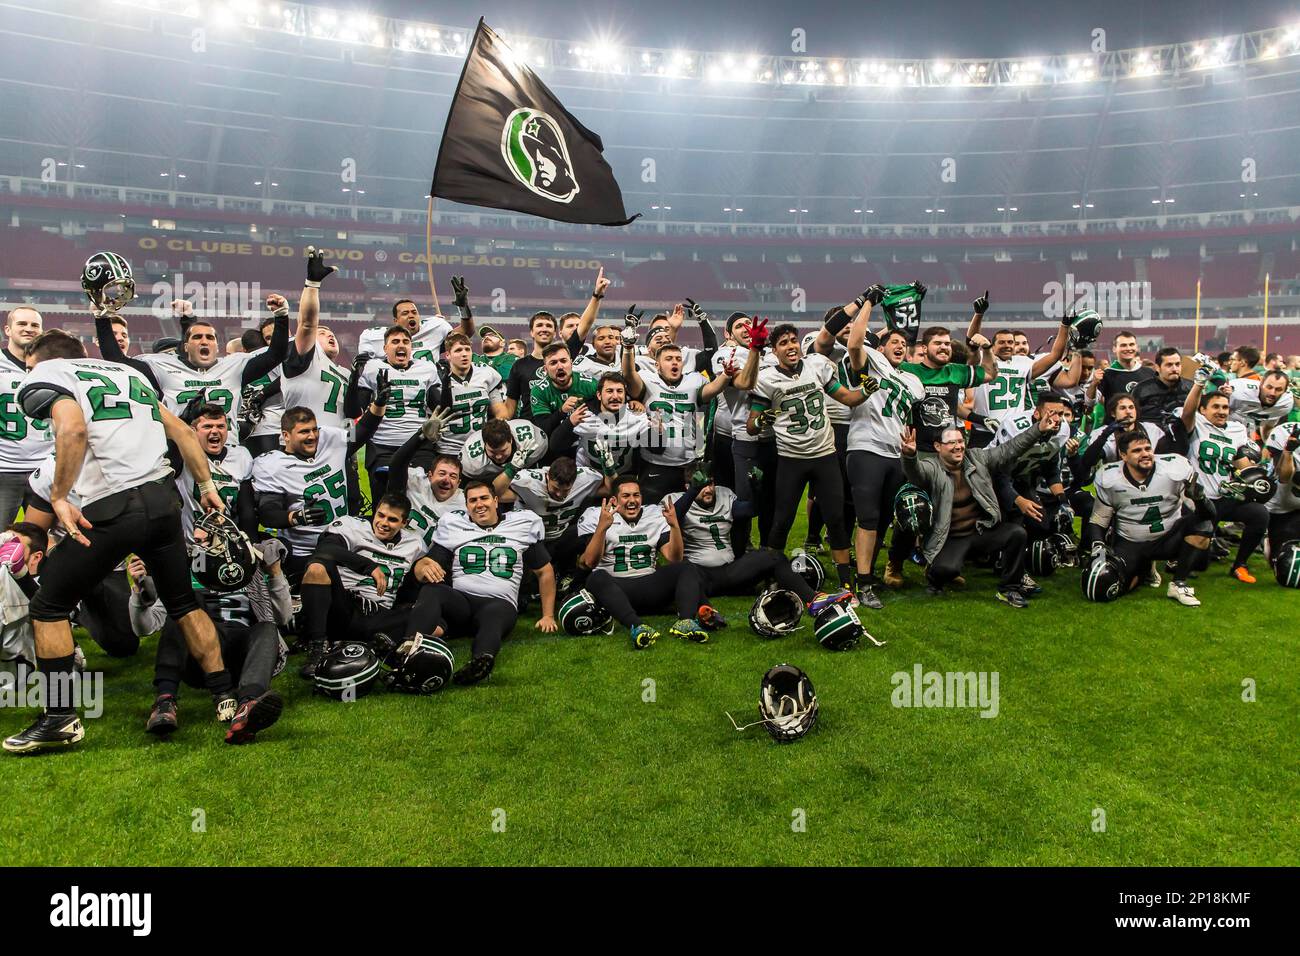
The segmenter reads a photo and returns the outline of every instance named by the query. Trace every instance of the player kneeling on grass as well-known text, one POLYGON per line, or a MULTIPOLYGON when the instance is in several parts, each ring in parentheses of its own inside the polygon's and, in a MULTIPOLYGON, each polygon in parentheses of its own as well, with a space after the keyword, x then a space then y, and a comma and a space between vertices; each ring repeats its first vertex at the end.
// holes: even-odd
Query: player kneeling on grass
POLYGON ((476 684, 490 675, 503 641, 517 621, 521 581, 526 568, 537 576, 542 614, 535 627, 545 633, 557 632, 555 576, 544 541, 543 519, 531 511, 517 509, 501 515, 498 495, 488 482, 472 479, 464 485, 466 511, 449 513, 438 523, 429 557, 432 566, 431 582, 420 590, 420 604, 428 603, 431 617, 441 623, 442 637, 473 635, 472 660, 453 675, 452 682, 463 685, 476 684))
MULTIPOLYGON (((830 593, 814 590, 783 554, 770 548, 751 549, 737 560, 731 544, 731 529, 736 518, 752 518, 756 513, 752 503, 738 499, 733 489, 717 486, 706 470, 694 470, 686 491, 676 493, 665 499, 674 509, 684 542, 685 561, 699 569, 701 591, 707 597, 754 594, 763 581, 774 579, 779 587, 797 594, 810 616, 814 617, 830 605, 851 601, 852 593, 845 589, 830 593)), ((713 630, 726 626, 723 616, 707 604, 700 608, 699 621, 706 629, 713 630)))
POLYGON ((577 531, 586 540, 578 564, 593 571, 587 581, 587 590, 619 623, 629 628, 634 646, 641 650, 656 642, 660 633, 640 620, 640 611, 654 611, 675 603, 679 619, 671 627, 671 634, 700 644, 708 640, 708 634, 696 616, 703 610, 705 618, 717 613, 701 607, 700 573, 694 564, 683 561, 684 545, 676 510, 669 504, 643 509, 640 485, 634 477, 615 481, 614 497, 584 512, 577 531), (657 568, 657 556, 662 555, 668 563, 657 568))
POLYGON ((1028 606, 1023 592, 1024 554, 1027 537, 1024 527, 1003 519, 995 485, 995 473, 1008 471, 1036 443, 1049 440, 1059 431, 1059 410, 1045 414, 1038 422, 1000 446, 967 450, 963 431, 955 426, 943 428, 933 445, 936 455, 918 456, 915 428, 904 429, 901 440, 901 454, 905 478, 928 495, 932 510, 931 527, 920 548, 929 566, 927 574, 931 594, 938 594, 959 575, 968 556, 1001 555, 1001 578, 997 599, 1019 609, 1028 606))
POLYGON ((1136 588, 1140 580, 1149 580, 1153 560, 1173 559, 1172 576, 1166 595, 1184 606, 1199 606, 1201 602, 1187 581, 1190 574, 1206 564, 1215 515, 1213 504, 1207 499, 1187 458, 1177 455, 1156 455, 1145 432, 1127 432, 1120 434, 1116 442, 1121 461, 1104 466, 1095 479, 1096 501, 1085 531, 1084 544, 1094 557, 1105 551, 1104 539, 1113 526, 1113 552, 1130 578, 1119 585, 1121 595, 1136 588), (1183 506, 1184 497, 1194 505, 1190 510, 1183 506))
POLYGON ((438 619, 423 596, 413 606, 395 604, 395 597, 406 575, 413 572, 420 582, 439 581, 433 561, 424 556, 424 544, 417 531, 405 528, 411 506, 405 496, 392 493, 379 498, 371 521, 348 516, 337 519, 325 528, 305 569, 301 587, 303 632, 308 643, 309 657, 299 674, 306 679, 314 679, 316 668, 328 653, 330 642, 348 639, 370 641, 379 633, 412 633, 431 634, 438 619))
MULTIPOLYGON (((281 696, 269 686, 283 668, 288 654, 278 628, 287 625, 292 613, 292 601, 281 563, 287 549, 273 537, 254 547, 257 564, 244 588, 229 593, 204 589, 196 577, 195 595, 213 620, 226 666, 237 686, 234 692, 217 700, 217 720, 230 723, 225 742, 233 744, 245 743, 278 720, 284 706, 281 696)), ((178 625, 167 617, 144 561, 133 555, 127 566, 132 580, 129 610, 132 627, 139 637, 159 632, 154 681, 157 695, 145 728, 150 733, 165 737, 178 729, 179 688, 182 682, 193 688, 204 688, 204 676, 195 658, 189 653, 178 625)))

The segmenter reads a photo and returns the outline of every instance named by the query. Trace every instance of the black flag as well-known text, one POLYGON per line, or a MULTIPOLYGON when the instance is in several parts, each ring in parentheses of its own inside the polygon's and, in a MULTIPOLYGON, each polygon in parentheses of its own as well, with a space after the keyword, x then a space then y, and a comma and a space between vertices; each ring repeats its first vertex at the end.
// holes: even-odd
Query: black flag
POLYGON ((473 205, 513 210, 559 221, 617 226, 631 222, 624 208, 621 191, 605 158, 601 139, 570 114, 541 80, 513 55, 501 39, 480 19, 449 111, 436 164, 431 195, 473 205))

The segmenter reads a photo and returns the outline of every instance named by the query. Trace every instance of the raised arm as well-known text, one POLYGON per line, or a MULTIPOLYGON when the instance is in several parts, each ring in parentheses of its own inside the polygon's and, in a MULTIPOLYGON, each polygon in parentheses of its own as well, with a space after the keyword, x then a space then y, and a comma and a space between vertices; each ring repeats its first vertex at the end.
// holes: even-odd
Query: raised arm
POLYGON ((241 376, 241 385, 246 385, 268 374, 283 363, 288 354, 289 343, 288 326, 289 309, 287 301, 283 296, 273 293, 267 296, 267 307, 271 309, 274 321, 272 338, 266 351, 250 358, 244 366, 241 376))
POLYGON ((297 325, 294 337, 295 350, 301 356, 306 356, 315 347, 320 314, 319 295, 320 284, 323 280, 337 270, 336 266, 325 266, 322 253, 310 245, 307 249, 307 275, 299 302, 297 325))
POLYGON ((1050 351, 1032 363, 1030 379, 1036 379, 1044 375, 1051 366, 1057 363, 1064 357, 1068 341, 1070 325, 1069 317, 1062 318, 1062 323, 1059 327, 1050 351))
POLYGON ((609 280, 605 278, 602 265, 599 269, 590 298, 580 317, 578 326, 574 333, 580 341, 585 341, 588 334, 598 315, 601 303, 610 284, 609 280))

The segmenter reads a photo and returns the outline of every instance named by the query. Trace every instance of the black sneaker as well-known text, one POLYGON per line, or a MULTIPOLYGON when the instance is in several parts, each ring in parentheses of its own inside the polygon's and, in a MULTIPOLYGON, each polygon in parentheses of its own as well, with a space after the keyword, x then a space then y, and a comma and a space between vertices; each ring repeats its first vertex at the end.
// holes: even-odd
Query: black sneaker
POLYGON ((494 656, 490 654, 476 656, 453 675, 453 682, 463 686, 475 684, 487 678, 490 674, 494 665, 494 656))
POLYGON ((216 712, 216 721, 224 723, 228 723, 232 721, 238 708, 238 701, 233 693, 227 693, 213 699, 216 712))
POLYGON ((1015 608, 1024 608, 1028 606, 1028 602, 1024 596, 1017 590, 1010 590, 1006 591, 999 591, 997 595, 998 600, 1015 608))
POLYGON ((170 694, 165 694, 157 696, 146 724, 146 731, 157 736, 166 736, 178 729, 178 702, 175 696, 170 694))
POLYGON ((77 714, 54 714, 43 712, 29 728, 19 734, 6 738, 2 745, 4 750, 16 754, 25 754, 71 746, 81 741, 84 737, 84 727, 77 714))
POLYGON ((256 733, 274 724, 279 718, 283 709, 283 699, 275 690, 269 690, 260 696, 243 700, 238 708, 225 738, 226 742, 232 744, 240 744, 252 741, 256 733))
POLYGON ((859 605, 875 610, 883 609, 883 603, 875 593, 873 587, 868 585, 859 589, 856 599, 859 605))
POLYGON ((317 666, 323 661, 328 651, 328 641, 313 641, 308 646, 308 661, 300 668, 299 675, 304 679, 313 681, 317 666))

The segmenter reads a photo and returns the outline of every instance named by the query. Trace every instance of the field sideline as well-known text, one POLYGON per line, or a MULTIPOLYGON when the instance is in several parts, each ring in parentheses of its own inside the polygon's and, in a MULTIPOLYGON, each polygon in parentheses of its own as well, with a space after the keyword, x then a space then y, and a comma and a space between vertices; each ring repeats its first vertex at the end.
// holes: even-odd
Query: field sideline
MULTIPOLYGON (((649 651, 635 652, 624 634, 582 638, 542 635, 521 624, 488 682, 422 699, 379 691, 351 705, 314 698, 292 670, 276 680, 288 703, 284 719, 250 747, 225 745, 206 693, 182 689, 181 730, 167 743, 142 732, 152 697, 152 638, 132 660, 109 660, 88 644, 90 667, 105 670, 106 710, 74 752, 0 761, 0 786, 11 798, 0 845, 8 865, 303 865, 445 864, 1294 865, 1300 857, 1300 790, 1294 770, 1295 741, 1300 738, 1300 667, 1291 629, 1296 598, 1266 578, 1256 557, 1257 586, 1237 585, 1218 562, 1196 582, 1205 606, 1187 610, 1150 590, 1108 607, 1084 603, 1075 571, 1044 579, 1045 593, 1022 612, 997 604, 989 572, 968 573, 969 592, 937 600, 925 596, 918 567, 908 566, 908 589, 885 597, 887 609, 860 615, 885 646, 834 654, 815 646, 809 626, 786 640, 767 642, 748 631, 746 598, 720 601, 732 625, 704 646, 665 637, 649 651), (758 727, 738 735, 722 712, 753 721, 760 674, 781 660, 798 664, 813 678, 821 705, 818 727, 795 746, 778 746, 758 727), (999 713, 986 720, 975 710, 894 708, 892 674, 923 669, 999 673, 999 713), (1256 681, 1258 702, 1241 700, 1246 677, 1256 681), (1097 808, 1105 813, 1105 832, 1092 832, 1097 808), (791 830, 799 809, 807 830, 791 830)), ((0 710, 6 734, 25 726, 30 711, 0 710)), ((469 641, 457 639, 452 648, 463 661, 469 641)))

